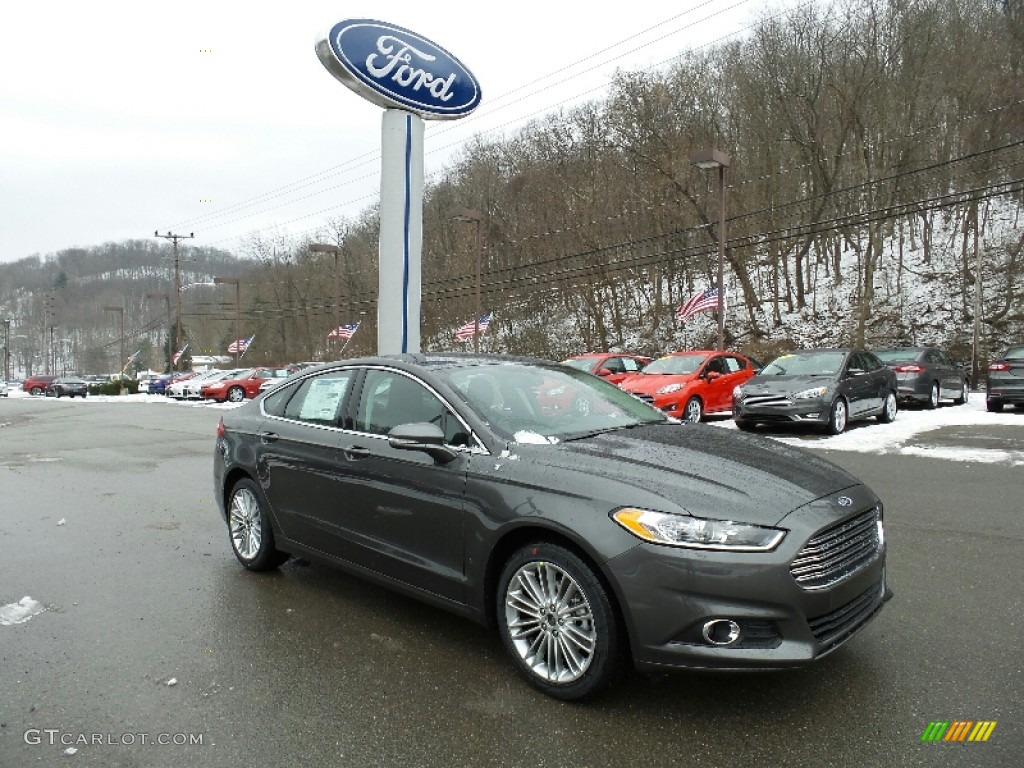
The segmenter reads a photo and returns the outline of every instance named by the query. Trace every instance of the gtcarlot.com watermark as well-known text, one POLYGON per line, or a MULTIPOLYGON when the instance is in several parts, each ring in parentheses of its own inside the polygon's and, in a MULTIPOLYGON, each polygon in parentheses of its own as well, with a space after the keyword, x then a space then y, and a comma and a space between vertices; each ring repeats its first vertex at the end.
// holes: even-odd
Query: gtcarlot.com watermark
POLYGON ((57 745, 67 747, 100 746, 124 746, 147 745, 170 746, 195 746, 204 744, 204 733, 160 733, 154 734, 141 732, 103 733, 66 732, 59 729, 39 729, 33 728, 25 731, 23 735, 24 742, 29 745, 57 745))

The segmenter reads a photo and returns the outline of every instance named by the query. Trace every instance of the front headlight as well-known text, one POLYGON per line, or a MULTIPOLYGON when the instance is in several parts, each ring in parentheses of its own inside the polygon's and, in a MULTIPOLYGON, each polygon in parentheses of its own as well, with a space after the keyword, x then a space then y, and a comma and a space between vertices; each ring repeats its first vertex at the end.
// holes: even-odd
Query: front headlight
POLYGON ((622 508, 612 513, 612 518, 625 529, 639 538, 652 543, 681 547, 717 550, 754 552, 769 551, 775 548, 785 535, 783 530, 725 520, 709 519, 677 514, 662 513, 636 508, 622 508))
POLYGON ((824 396, 829 388, 825 386, 824 386, 814 388, 801 391, 792 395, 792 399, 805 399, 820 398, 824 396))
POLYGON ((737 400, 743 399, 744 393, 741 385, 736 385, 732 393, 732 397, 737 400))
POLYGON ((665 386, 656 390, 656 394, 667 394, 678 391, 683 388, 683 385, 678 383, 673 383, 665 386))

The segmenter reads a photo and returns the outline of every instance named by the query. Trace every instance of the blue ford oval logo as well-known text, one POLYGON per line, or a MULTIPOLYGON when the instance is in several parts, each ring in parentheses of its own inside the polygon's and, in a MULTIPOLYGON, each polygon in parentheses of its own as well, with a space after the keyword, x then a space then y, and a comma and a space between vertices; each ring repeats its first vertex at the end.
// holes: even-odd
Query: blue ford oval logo
POLYGON ((851 506, 853 502, 851 498, 845 496, 841 496, 836 499, 838 505, 843 507, 847 507, 851 506))
POLYGON ((368 19, 351 19, 335 24, 327 37, 316 42, 316 51, 321 62, 335 77, 364 98, 381 107, 403 109, 417 114, 426 119, 452 119, 468 115, 481 101, 481 90, 475 78, 463 64, 443 48, 413 32, 398 26, 368 19))

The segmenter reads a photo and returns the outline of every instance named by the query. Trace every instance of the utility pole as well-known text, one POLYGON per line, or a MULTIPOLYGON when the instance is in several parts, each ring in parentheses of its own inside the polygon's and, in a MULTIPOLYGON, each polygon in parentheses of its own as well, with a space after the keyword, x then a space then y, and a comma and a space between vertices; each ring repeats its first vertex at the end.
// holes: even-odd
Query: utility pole
MULTIPOLYGON (((46 351, 45 356, 45 371, 47 375, 51 375, 51 358, 53 358, 53 345, 55 314, 54 306, 55 297, 51 292, 44 297, 44 332, 45 334, 45 327, 49 326, 49 347, 46 351)), ((44 345, 46 343, 46 339, 44 334, 44 345)), ((55 370, 55 363, 53 367, 55 370)))
POLYGON ((175 327, 175 332, 174 351, 176 352, 180 349, 181 329, 181 301, 180 268, 178 245, 179 240, 194 238, 194 233, 190 233, 188 236, 173 234, 169 231, 163 236, 157 231, 155 231, 155 237, 171 240, 173 244, 174 262, 174 271, 175 275, 174 280, 177 321, 175 327))
POLYGON ((9 348, 10 342, 10 329, 11 319, 4 319, 3 321, 5 328, 4 357, 4 382, 6 387, 6 382, 10 380, 10 352, 9 348))

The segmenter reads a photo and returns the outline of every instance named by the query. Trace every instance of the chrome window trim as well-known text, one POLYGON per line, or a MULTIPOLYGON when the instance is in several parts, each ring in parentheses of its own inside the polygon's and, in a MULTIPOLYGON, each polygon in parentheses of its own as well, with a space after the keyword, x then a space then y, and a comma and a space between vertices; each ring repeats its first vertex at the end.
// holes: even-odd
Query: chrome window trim
MULTIPOLYGON (((320 376, 335 372, 350 370, 354 373, 370 370, 377 370, 400 374, 420 384, 439 400, 457 419, 475 444, 470 446, 445 446, 459 452, 487 456, 492 455, 475 431, 462 417, 456 408, 431 385, 407 371, 394 367, 376 364, 378 365, 341 365, 336 368, 311 372, 307 375, 297 377, 294 382, 289 382, 286 386, 300 387, 303 380, 315 376, 320 376)), ((353 429, 317 424, 270 414, 264 408, 265 398, 259 398, 260 415, 269 420, 301 425, 341 433, 387 441, 387 436, 353 429)))

